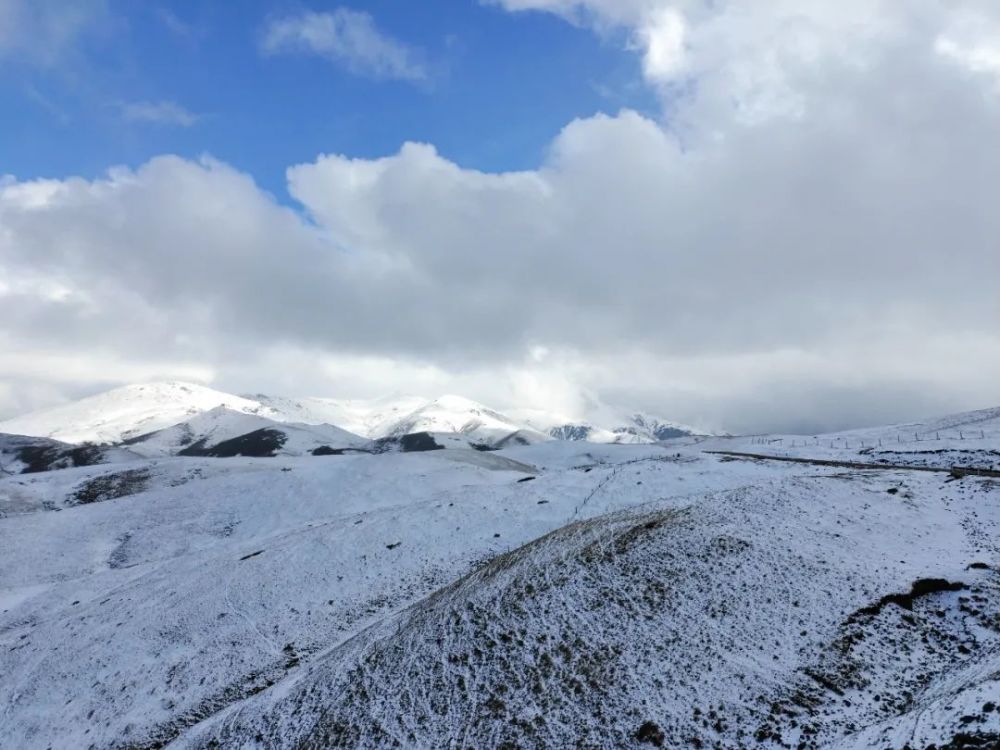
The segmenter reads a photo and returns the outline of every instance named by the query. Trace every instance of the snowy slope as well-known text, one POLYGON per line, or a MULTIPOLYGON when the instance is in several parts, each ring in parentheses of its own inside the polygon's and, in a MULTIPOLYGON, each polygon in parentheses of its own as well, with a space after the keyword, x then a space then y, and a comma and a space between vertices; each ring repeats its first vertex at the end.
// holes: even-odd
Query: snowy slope
POLYGON ((193 454, 211 450, 226 442, 261 431, 283 436, 282 444, 273 452, 278 455, 303 455, 323 446, 334 449, 359 448, 366 447, 370 441, 328 424, 309 425, 279 422, 266 417, 236 411, 220 406, 195 416, 188 420, 156 432, 132 438, 127 441, 130 450, 144 457, 173 455, 182 452, 193 454))
POLYGON ((44 438, 4 434, 0 433, 0 476, 11 476, 24 473, 30 473, 135 460, 139 456, 125 448, 112 446, 79 446, 44 438))
POLYGON ((550 441, 491 453, 458 449, 424 453, 226 460, 174 457, 0 479, 0 497, 85 496, 57 513, 23 512, 0 519, 0 748, 89 747, 501 747, 642 747, 661 735, 664 747, 879 747, 944 745, 960 731, 985 737, 1000 730, 1000 713, 982 708, 998 692, 1000 613, 1000 486, 992 480, 902 471, 857 472, 805 465, 733 460, 703 453, 699 445, 599 445, 550 441), (921 579, 941 579, 967 588, 906 597, 921 579), (120 498, 100 494, 131 483, 120 498))
POLYGON ((392 426, 414 411, 430 403, 431 399, 409 396, 388 396, 383 398, 367 400, 343 400, 313 397, 296 399, 256 394, 251 398, 280 414, 283 420, 311 424, 329 423, 337 425, 355 434, 374 439, 388 436, 392 431, 392 426))
POLYGON ((456 395, 445 395, 428 403, 397 419, 384 423, 378 427, 379 437, 395 437, 416 432, 460 433, 470 439, 493 445, 500 442, 516 433, 520 441, 527 443, 541 442, 550 439, 547 435, 517 423, 500 413, 474 401, 456 395))
MULTIPOLYGON (((472 747, 639 747, 647 743, 671 747, 895 747, 946 742, 959 735, 1000 738, 1000 715, 985 706, 1000 693, 1000 600, 997 571, 968 569, 984 553, 994 560, 998 550, 956 526, 940 500, 900 504, 884 492, 885 478, 844 484, 816 478, 795 478, 701 497, 698 501, 657 503, 620 514, 580 521, 494 559, 413 606, 321 654, 305 673, 202 726, 178 747, 226 746, 375 747, 441 747, 458 740, 472 747), (817 497, 835 512, 817 513, 817 497), (915 588, 928 594, 906 599, 915 588), (886 600, 899 594, 904 606, 886 600)), ((949 510, 969 519, 975 504, 952 494, 949 510)), ((919 481, 913 488, 920 495, 937 488, 919 481)), ((995 512, 979 531, 997 530, 995 512)))
POLYGON ((197 385, 178 382, 164 382, 122 387, 68 404, 32 413, 0 423, 0 433, 17 434, 51 438, 69 443, 116 443, 128 438, 162 429, 218 406, 241 412, 274 417, 273 413, 259 403, 197 385))
POLYGON ((408 434, 422 432, 463 434, 471 440, 494 444, 516 433, 521 433, 526 441, 537 442, 549 437, 482 404, 459 396, 447 395, 434 399, 406 396, 393 396, 371 400, 341 400, 317 398, 289 399, 255 395, 254 399, 278 412, 286 419, 308 423, 328 421, 372 439, 395 438, 408 434))
POLYGON ((534 409, 524 409, 512 411, 515 418, 528 425, 557 439, 564 440, 582 440, 598 443, 630 444, 649 443, 691 435, 708 434, 706 431, 639 412, 613 408, 591 397, 583 413, 573 416, 534 409))
POLYGON ((809 436, 797 435, 772 435, 729 437, 696 437, 671 441, 672 445, 698 445, 703 449, 736 451, 778 456, 944 468, 967 467, 1000 471, 1000 407, 934 418, 919 422, 809 436))

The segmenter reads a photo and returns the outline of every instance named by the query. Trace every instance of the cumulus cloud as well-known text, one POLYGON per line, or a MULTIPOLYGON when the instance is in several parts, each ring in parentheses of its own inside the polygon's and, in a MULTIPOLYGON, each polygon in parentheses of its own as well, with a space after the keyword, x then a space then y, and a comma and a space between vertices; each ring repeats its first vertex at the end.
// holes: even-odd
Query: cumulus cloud
MULTIPOLYGON (((484 174, 443 158, 431 144, 410 143, 380 160, 329 154, 287 170, 294 208, 279 205, 244 173, 212 159, 157 158, 135 170, 114 170, 100 180, 0 181, 0 279, 0 328, 8 345, 100 362, 129 362, 147 372, 200 367, 222 387, 375 396, 366 390, 461 391, 498 405, 549 406, 560 392, 570 412, 590 391, 685 421, 734 430, 835 428, 1000 403, 1000 308, 995 181, 1000 169, 999 101, 992 76, 941 50, 941 38, 975 49, 954 14, 929 1, 912 4, 858 2, 850 20, 818 3, 729 4, 586 3, 590 12, 639 36, 654 9, 674 9, 684 23, 656 85, 675 74, 698 80, 683 97, 665 87, 665 122, 629 111, 574 120, 555 137, 542 164, 530 171, 484 174)), ((0 376, 13 383, 27 378, 28 362, 3 357, 0 376)), ((517 1, 571 15, 585 3, 517 1)), ((996 20, 1000 12, 969 2, 967 8, 996 20)))
POLYGON ((381 31, 370 14, 341 7, 329 12, 306 12, 296 15, 273 19, 267 24, 261 42, 261 50, 268 55, 287 53, 309 53, 318 55, 343 66, 352 72, 377 78, 419 81, 427 79, 427 71, 419 61, 417 53, 406 45, 381 31))
POLYGON ((669 81, 679 76, 686 63, 686 43, 687 27, 684 18, 676 9, 665 7, 651 14, 635 33, 639 48, 644 51, 644 72, 647 78, 654 81, 669 81))

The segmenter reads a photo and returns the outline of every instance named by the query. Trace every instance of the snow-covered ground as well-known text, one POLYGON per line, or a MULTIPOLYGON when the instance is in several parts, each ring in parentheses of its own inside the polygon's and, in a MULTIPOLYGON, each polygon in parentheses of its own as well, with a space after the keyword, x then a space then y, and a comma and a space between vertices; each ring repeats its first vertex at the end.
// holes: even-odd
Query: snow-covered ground
MULTIPOLYGON (((114 463, 0 477, 0 748, 539 747, 960 747, 958 737, 1000 740, 1000 480, 896 469, 861 470, 734 458, 705 450, 814 454, 827 441, 886 438, 895 428, 813 439, 812 450, 751 438, 678 439, 661 445, 609 445, 553 441, 489 452, 473 450, 465 437, 441 438, 446 449, 427 452, 249 458, 120 455, 114 463)), ((1000 447, 999 412, 978 424, 983 451, 1000 447)), ((822 455, 868 461, 856 448, 826 447, 822 455)))
POLYGON ((953 415, 924 422, 863 429, 813 436, 791 435, 774 435, 731 437, 687 437, 668 442, 673 445, 699 446, 704 450, 737 451, 769 455, 860 462, 947 468, 964 467, 1000 470, 1000 407, 953 415))

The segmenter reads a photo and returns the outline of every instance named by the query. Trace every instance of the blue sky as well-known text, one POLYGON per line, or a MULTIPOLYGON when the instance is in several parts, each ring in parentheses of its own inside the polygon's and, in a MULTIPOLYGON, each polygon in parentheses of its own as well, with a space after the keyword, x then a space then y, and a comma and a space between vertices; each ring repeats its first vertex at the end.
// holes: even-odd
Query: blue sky
POLYGON ((135 166, 163 152, 192 157, 207 153, 251 174, 265 188, 285 200, 284 169, 327 152, 366 158, 394 154, 407 139, 433 143, 443 155, 467 167, 491 171, 532 168, 539 164, 547 144, 571 120, 601 111, 616 112, 623 107, 653 109, 655 100, 642 84, 639 57, 626 50, 625 32, 601 36, 545 13, 511 13, 469 0, 371 0, 349 4, 350 9, 369 14, 380 33, 408 49, 423 71, 421 80, 400 80, 372 74, 314 54, 263 54, 260 44, 269 22, 310 11, 329 12, 340 6, 332 3, 289 3, 278 0, 140 3, 111 0, 105 12, 53 61, 10 56, 0 67, 0 171, 23 179, 77 175, 93 178, 115 164, 135 166), (165 104, 194 116, 191 123, 129 119, 129 107, 165 104))

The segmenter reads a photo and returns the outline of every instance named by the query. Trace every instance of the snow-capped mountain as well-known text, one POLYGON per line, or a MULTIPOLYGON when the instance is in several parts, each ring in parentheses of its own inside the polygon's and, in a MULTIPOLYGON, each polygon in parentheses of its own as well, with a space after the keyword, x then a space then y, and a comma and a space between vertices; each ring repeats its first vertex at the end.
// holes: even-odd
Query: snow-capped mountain
POLYGON ((457 433, 489 445, 497 444, 516 434, 519 443, 525 444, 549 440, 549 436, 518 423, 500 413, 474 401, 456 395, 445 395, 421 406, 395 420, 386 422, 379 426, 380 437, 395 437, 416 432, 448 432, 457 433))
POLYGON ((42 472, 69 468, 121 462, 137 459, 138 455, 125 448, 114 446, 74 445, 46 438, 12 435, 0 433, 0 476, 12 476, 17 474, 42 472))
POLYGON ((233 411, 276 418, 280 415, 257 402, 198 385, 180 382, 161 382, 125 386, 67 404, 35 412, 0 423, 0 433, 45 437, 68 443, 118 443, 126 439, 168 427, 219 406, 223 406, 233 411))
POLYGON ((635 414, 623 420, 611 429, 599 427, 587 422, 563 424, 551 427, 548 432, 552 437, 562 440, 574 440, 601 443, 632 444, 651 443, 696 434, 695 430, 675 423, 666 422, 639 414, 635 414))
POLYGON ((472 441, 494 446, 517 433, 517 441, 523 443, 547 440, 549 436, 482 404, 460 396, 446 395, 433 399, 409 396, 393 396, 370 400, 340 400, 324 398, 289 399, 258 394, 250 397, 281 414, 283 418, 309 423, 324 421, 336 424, 357 434, 373 439, 394 438, 407 434, 421 432, 462 434, 472 441))
POLYGON ((406 416, 430 402, 427 398, 395 395, 369 400, 337 399, 316 397, 292 398, 262 394, 253 394, 245 397, 255 401, 281 415, 281 419, 308 424, 328 423, 337 425, 354 434, 373 439, 384 437, 392 433, 393 426, 406 416))
POLYGON ((304 455, 320 449, 336 451, 348 449, 361 449, 368 446, 370 441, 329 424, 302 424, 278 421, 258 415, 235 411, 224 406, 219 406, 175 425, 155 432, 127 439, 125 443, 133 452, 146 457, 173 455, 202 455, 211 456, 246 455, 263 456, 286 455, 304 455))
POLYGON ((536 410, 514 410, 508 414, 455 394, 431 399, 412 396, 392 396, 370 400, 343 400, 313 397, 300 399, 264 395, 238 396, 193 384, 169 382, 127 386, 72 403, 0 422, 0 433, 47 437, 68 443, 118 444, 176 427, 152 440, 144 439, 145 450, 183 449, 185 439, 193 442, 219 434, 231 439, 245 426, 248 432, 279 423, 303 425, 335 425, 353 436, 376 440, 420 432, 461 434, 472 442, 491 447, 534 443, 551 439, 582 440, 598 443, 646 443, 695 433, 694 429, 634 412, 618 412, 601 404, 591 407, 583 420, 536 410), (197 421, 199 415, 221 409, 215 416, 197 421))
POLYGON ((708 433, 690 426, 651 416, 638 411, 628 411, 612 408, 593 397, 589 397, 583 412, 575 417, 532 409, 515 410, 513 414, 524 423, 559 440, 584 441, 597 443, 626 444, 651 443, 674 438, 708 433))

